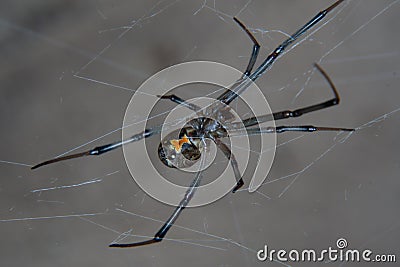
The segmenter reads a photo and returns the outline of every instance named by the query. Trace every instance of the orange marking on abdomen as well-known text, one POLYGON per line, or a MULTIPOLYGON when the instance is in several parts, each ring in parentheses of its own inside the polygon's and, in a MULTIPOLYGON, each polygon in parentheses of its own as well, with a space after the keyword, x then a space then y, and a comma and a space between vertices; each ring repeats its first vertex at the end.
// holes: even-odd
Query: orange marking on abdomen
POLYGON ((173 145, 176 152, 180 153, 182 148, 182 145, 186 143, 190 144, 190 140, 187 138, 186 133, 183 137, 183 138, 175 140, 170 140, 170 143, 173 145))

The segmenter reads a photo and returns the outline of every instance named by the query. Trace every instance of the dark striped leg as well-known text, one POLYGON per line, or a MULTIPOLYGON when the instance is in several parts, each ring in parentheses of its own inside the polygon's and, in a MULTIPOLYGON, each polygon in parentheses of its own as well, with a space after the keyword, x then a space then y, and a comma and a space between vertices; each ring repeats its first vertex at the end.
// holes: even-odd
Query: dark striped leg
POLYGON ((234 155, 231 151, 229 147, 220 140, 218 139, 214 139, 214 141, 217 146, 224 154, 231 163, 231 165, 233 169, 235 178, 237 182, 236 186, 233 188, 232 193, 234 193, 245 184, 241 176, 238 166, 238 164, 234 155))
MULTIPOLYGON (((268 121, 285 119, 290 118, 298 117, 304 114, 308 113, 327 108, 333 106, 340 104, 340 98, 336 88, 332 81, 325 71, 316 63, 314 65, 327 81, 334 95, 333 98, 323 102, 305 107, 291 111, 292 110, 287 110, 276 112, 272 114, 269 114, 256 117, 252 117, 244 120, 242 122, 245 127, 248 127, 263 123, 268 121)), ((239 125, 234 124, 233 127, 237 127, 239 125)))
POLYGON ((234 17, 234 21, 238 23, 241 28, 247 33, 248 37, 252 40, 253 44, 253 46, 251 56, 246 69, 242 77, 248 76, 250 75, 258 56, 260 48, 260 45, 254 36, 247 28, 238 18, 234 17))
MULTIPOLYGON (((246 129, 246 130, 245 134, 250 135, 257 135, 267 133, 282 133, 291 131, 294 132, 305 132, 326 131, 354 131, 354 129, 345 128, 329 127, 323 127, 308 125, 301 125, 299 126, 284 126, 270 127, 256 128, 246 129)), ((242 134, 244 134, 242 130, 240 130, 235 133, 234 130, 230 136, 244 135, 242 134)))
POLYGON ((200 183, 202 176, 202 171, 199 171, 196 175, 194 179, 189 187, 186 192, 184 197, 171 216, 159 230, 152 239, 147 240, 133 243, 119 244, 118 243, 110 244, 109 247, 123 248, 136 247, 156 243, 161 242, 169 230, 173 225, 183 210, 188 204, 192 198, 196 190, 200 183))
MULTIPOLYGON (((249 75, 249 79, 253 81, 257 79, 267 71, 273 64, 283 53, 283 52, 301 36, 316 25, 319 22, 331 11, 345 0, 338 0, 330 6, 316 15, 303 26, 294 33, 288 38, 284 41, 270 54, 267 57, 256 70, 249 75)), ((235 88, 234 93, 224 93, 217 99, 228 105, 244 91, 248 88, 250 83, 246 81, 239 86, 235 88)))
MULTIPOLYGON (((247 66, 245 71, 243 72, 242 76, 237 82, 233 84, 231 88, 233 88, 237 85, 241 83, 244 79, 250 75, 253 68, 256 62, 259 53, 260 47, 260 45, 254 36, 247 28, 238 18, 234 17, 234 21, 239 24, 239 25, 246 33, 253 43, 253 46, 250 58, 247 66)), ((218 97, 218 100, 222 100, 226 98, 233 97, 231 96, 236 95, 236 93, 229 89, 228 89, 218 97)))
POLYGON ((201 110, 201 107, 198 106, 192 103, 190 103, 183 99, 173 94, 171 95, 158 95, 156 96, 162 99, 168 99, 175 103, 180 104, 184 106, 193 111, 197 112, 201 110))
POLYGON ((30 169, 36 169, 45 165, 51 164, 57 162, 80 157, 96 155, 100 155, 113 150, 122 146, 123 145, 134 142, 138 141, 151 136, 161 131, 161 127, 153 127, 155 128, 147 129, 140 133, 134 135, 128 139, 109 144, 101 146, 99 146, 87 151, 75 154, 60 157, 45 161, 34 166, 30 169))
MULTIPOLYGON (((234 21, 239 24, 239 25, 247 34, 252 41, 253 42, 253 46, 251 55, 247 66, 241 78, 237 83, 238 83, 245 77, 249 76, 256 62, 259 53, 260 47, 260 45, 254 36, 247 28, 238 18, 234 17, 234 21)), ((162 95, 164 96, 157 95, 162 99, 169 99, 174 102, 178 104, 181 104, 192 110, 196 112, 200 110, 200 108, 194 104, 188 103, 183 99, 175 95, 162 95)), ((226 94, 233 93, 232 91, 228 89, 222 95, 226 94)))

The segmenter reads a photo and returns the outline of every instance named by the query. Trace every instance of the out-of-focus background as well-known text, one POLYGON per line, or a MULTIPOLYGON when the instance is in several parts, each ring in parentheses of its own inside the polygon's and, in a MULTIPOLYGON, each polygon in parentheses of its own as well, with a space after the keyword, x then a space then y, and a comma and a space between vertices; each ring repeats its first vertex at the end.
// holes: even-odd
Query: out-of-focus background
MULTIPOLYGON (((370 249, 375 253, 399 255, 400 228, 398 206, 400 195, 399 121, 400 117, 398 1, 351 0, 344 3, 315 28, 315 32, 300 39, 301 43, 282 57, 257 83, 267 98, 273 110, 293 109, 328 99, 331 95, 326 82, 312 67, 313 62, 319 62, 337 85, 341 98, 341 105, 298 118, 279 122, 278 126, 306 124, 358 128, 352 135, 325 132, 312 134, 292 133, 279 135, 276 157, 266 184, 253 194, 241 190, 205 207, 186 209, 161 244, 132 249, 109 249, 107 245, 126 231, 133 235, 123 241, 141 241, 140 236, 152 236, 174 209, 146 195, 135 183, 127 170, 121 149, 97 158, 88 158, 60 163, 32 171, 29 166, 70 151, 78 152, 119 139, 125 109, 136 88, 154 73, 168 66, 191 60, 212 60, 244 70, 251 51, 251 42, 231 18, 236 15, 246 24, 263 46, 258 59, 263 60, 275 46, 309 19, 334 1, 259 1, 131 1, 125 0, 57 1, 5 1, 0 3, 0 114, 1 132, 0 169, 0 266, 253 266, 257 265, 286 266, 292 263, 258 262, 255 253, 266 244, 272 249, 325 249, 335 246, 337 238, 346 238, 349 248, 370 249)), ((352 266, 356 263, 323 262, 319 263, 294 263, 295 266, 352 266)), ((188 91, 181 97, 190 98, 192 92, 188 91)), ((251 177, 244 177, 247 184, 251 177)))

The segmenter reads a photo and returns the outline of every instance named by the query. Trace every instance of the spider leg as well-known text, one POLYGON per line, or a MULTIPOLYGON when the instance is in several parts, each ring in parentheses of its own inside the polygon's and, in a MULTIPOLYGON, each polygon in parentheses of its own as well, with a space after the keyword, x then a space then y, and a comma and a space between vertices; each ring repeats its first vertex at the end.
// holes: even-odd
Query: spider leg
POLYGON ((100 155, 120 147, 123 145, 141 140, 141 139, 149 137, 161 131, 162 127, 158 126, 150 129, 146 129, 146 130, 132 136, 128 139, 101 146, 99 146, 87 151, 75 154, 69 155, 48 160, 31 167, 31 169, 36 169, 45 165, 74 158, 84 157, 85 156, 100 155))
MULTIPOLYGON (((318 64, 314 63, 314 65, 327 81, 331 88, 333 92, 334 96, 333 98, 326 101, 305 107, 294 110, 287 110, 276 112, 269 114, 256 117, 252 117, 244 120, 242 122, 245 127, 253 126, 268 121, 285 119, 293 117, 298 117, 304 114, 308 113, 327 108, 333 106, 340 104, 340 98, 336 88, 329 76, 327 74, 318 64)), ((233 122, 232 127, 235 128, 241 125, 233 122)))
MULTIPOLYGON (((246 134, 249 135, 255 135, 267 133, 280 133, 292 131, 297 132, 305 132, 326 131, 354 131, 354 129, 345 128, 329 127, 324 127, 308 125, 302 125, 298 126, 286 126, 268 127, 256 128, 246 129, 246 134)), ((241 131, 237 132, 229 135, 232 136, 241 135, 241 131)))
POLYGON ((284 51, 300 37, 313 27, 319 22, 331 11, 345 0, 338 0, 330 6, 316 15, 303 26, 299 29, 283 42, 270 54, 267 57, 255 71, 250 75, 248 80, 243 80, 243 82, 237 86, 230 92, 226 91, 217 98, 223 103, 228 105, 230 103, 236 98, 245 90, 251 85, 251 80, 253 82, 267 71, 273 64, 283 53, 284 51))
POLYGON ((201 107, 198 106, 192 103, 190 103, 183 99, 173 94, 171 95, 156 95, 161 99, 168 99, 175 103, 180 104, 184 106, 193 111, 197 112, 201 110, 201 107))
POLYGON ((161 242, 169 230, 173 225, 183 210, 188 204, 192 198, 196 190, 200 183, 202 176, 202 171, 199 171, 196 175, 194 179, 189 187, 180 203, 176 208, 174 212, 154 236, 153 239, 132 243, 118 244, 119 243, 110 244, 109 247, 125 248, 141 246, 154 243, 161 242))
POLYGON ((260 45, 254 36, 248 29, 238 18, 234 17, 234 21, 239 24, 239 25, 246 33, 251 40, 252 40, 253 44, 252 52, 247 66, 240 79, 235 82, 231 87, 231 88, 224 91, 218 98, 218 100, 222 100, 223 98, 232 97, 231 94, 235 95, 237 94, 232 90, 231 89, 236 87, 242 83, 244 79, 245 79, 250 75, 253 68, 256 62, 259 53, 260 47, 260 45))
POLYGON ((244 77, 249 76, 253 68, 258 56, 260 48, 260 45, 254 36, 248 29, 238 18, 234 17, 234 21, 239 24, 240 27, 247 33, 248 37, 252 40, 253 44, 253 46, 251 56, 249 62, 245 71, 242 77, 244 77))
POLYGON ((314 63, 314 65, 327 81, 329 84, 334 94, 334 98, 331 99, 324 102, 313 105, 295 110, 293 111, 288 110, 274 113, 273 116, 275 120, 283 119, 291 117, 298 117, 306 113, 307 113, 327 108, 336 105, 338 105, 340 101, 340 98, 335 86, 330 78, 324 70, 316 63, 314 63))
POLYGON ((236 186, 233 188, 232 193, 234 193, 245 184, 241 176, 238 166, 238 164, 234 155, 231 151, 230 148, 219 139, 214 138, 213 140, 219 149, 221 150, 231 163, 232 168, 233 168, 235 178, 237 182, 236 186))
POLYGON ((240 129, 232 131, 231 131, 229 136, 231 137, 247 135, 248 136, 252 135, 256 135, 272 133, 282 133, 291 131, 292 132, 304 132, 327 131, 346 131, 348 132, 355 131, 355 129, 344 128, 332 127, 324 127, 308 125, 302 125, 298 126, 286 126, 268 127, 240 129))

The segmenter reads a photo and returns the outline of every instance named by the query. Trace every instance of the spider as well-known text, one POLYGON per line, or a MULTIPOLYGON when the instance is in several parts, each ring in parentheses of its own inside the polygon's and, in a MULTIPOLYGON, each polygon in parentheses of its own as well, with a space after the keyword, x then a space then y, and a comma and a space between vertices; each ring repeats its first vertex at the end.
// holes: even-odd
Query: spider
MULTIPOLYGON (((229 88, 216 98, 216 102, 204 109, 175 95, 169 95, 157 96, 163 99, 167 99, 177 104, 181 104, 187 108, 197 113, 196 117, 187 122, 183 128, 172 132, 161 141, 158 150, 158 156, 162 163, 171 168, 192 166, 200 158, 206 144, 206 139, 212 140, 230 162, 236 181, 232 191, 234 193, 244 185, 235 157, 229 147, 220 140, 228 135, 227 128, 236 129, 239 124, 232 121, 232 114, 227 106, 234 100, 257 79, 264 74, 289 46, 318 23, 331 11, 345 0, 338 0, 326 9, 321 11, 282 43, 253 71, 259 53, 260 45, 253 35, 239 19, 233 18, 236 23, 244 30, 253 43, 251 55, 247 67, 240 78, 229 88), (211 115, 219 119, 210 119, 211 115), (173 139, 173 134, 179 138, 173 139)), ((327 81, 334 95, 332 99, 319 103, 294 110, 285 110, 266 115, 245 119, 241 122, 248 134, 281 133, 289 131, 302 132, 329 131, 354 131, 354 129, 327 127, 319 127, 310 125, 265 127, 256 127, 262 123, 273 120, 280 120, 300 116, 304 114, 327 108, 339 104, 339 95, 333 83, 327 74, 319 65, 315 64, 316 68, 327 81)), ((133 243, 113 243, 108 246, 121 248, 136 247, 161 242, 191 199, 200 183, 202 171, 198 171, 183 198, 170 217, 158 231, 152 239, 133 243)), ((31 168, 34 169, 49 164, 69 159, 106 153, 127 144, 141 140, 161 133, 162 126, 157 126, 145 130, 127 139, 97 147, 88 151, 56 158, 40 163, 31 168)))

